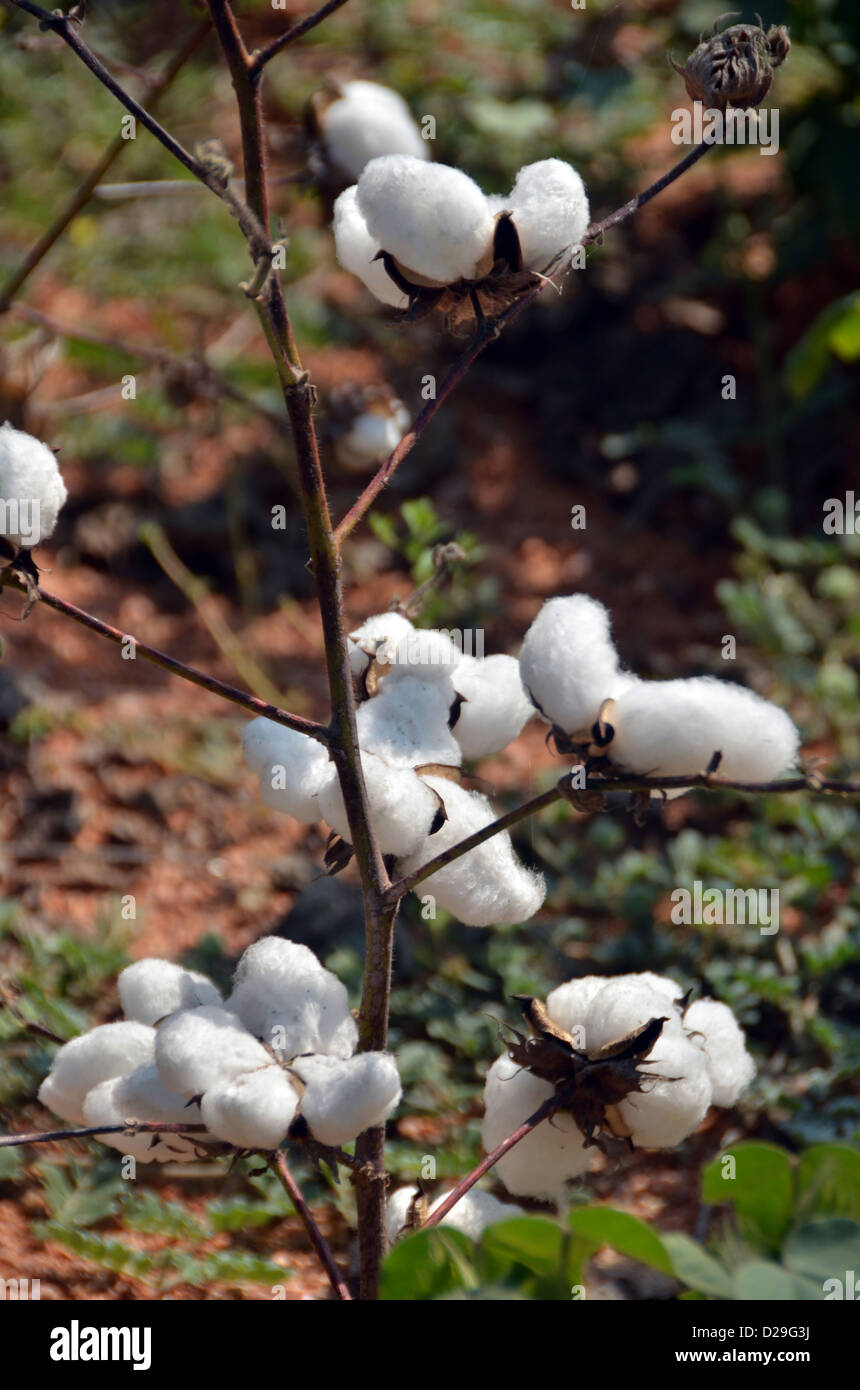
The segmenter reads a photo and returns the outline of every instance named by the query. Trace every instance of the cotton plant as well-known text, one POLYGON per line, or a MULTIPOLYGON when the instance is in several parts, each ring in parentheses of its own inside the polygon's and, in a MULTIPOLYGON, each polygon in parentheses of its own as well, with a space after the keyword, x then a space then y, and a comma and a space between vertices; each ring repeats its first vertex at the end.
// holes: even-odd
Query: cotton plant
MULTIPOLYGON (((395 857, 399 874, 415 873, 440 854, 496 821, 496 813, 487 797, 460 784, 463 759, 479 759, 500 752, 517 737, 534 711, 522 687, 516 658, 500 654, 481 659, 462 652, 446 633, 418 629, 399 612, 372 615, 349 635, 350 665, 362 698, 356 716, 362 769, 374 832, 382 853, 395 857)), ((348 845, 351 835, 345 801, 333 763, 319 742, 262 717, 246 727, 243 737, 246 760, 259 777, 263 801, 308 824, 321 819, 348 845)), ((508 834, 499 833, 426 878, 421 891, 465 924, 485 927, 528 920, 541 908, 545 894, 544 878, 519 862, 508 834)))
POLYGON ((572 980, 551 992, 546 1001, 522 999, 530 1035, 515 1030, 507 1052, 492 1063, 485 1084, 482 1141, 489 1154, 554 1097, 560 1106, 497 1160, 496 1168, 509 1193, 564 1204, 567 1184, 588 1172, 593 1146, 621 1139, 632 1148, 673 1149, 698 1128, 711 1106, 734 1107, 752 1080, 756 1070, 743 1033, 727 1004, 708 998, 688 1004, 678 983, 648 971, 609 978, 592 976, 572 980))
POLYGON ((15 428, 7 420, 0 428, 0 535, 15 549, 29 549, 39 545, 53 534, 61 510, 67 499, 67 491, 54 453, 49 446, 28 433, 15 428))
POLYGON ((327 1148, 340 1148, 368 1128, 383 1123, 400 1102, 401 1086, 395 1060, 386 1052, 356 1052, 358 1034, 344 985, 302 944, 270 936, 247 948, 236 969, 231 993, 225 1001, 210 978, 163 959, 145 958, 121 971, 117 983, 125 1020, 98 1026, 61 1046, 39 1092, 40 1101, 66 1121, 91 1127, 122 1126, 133 1132, 102 1134, 103 1142, 141 1161, 168 1161, 191 1156, 212 1142, 245 1150, 276 1151, 288 1136, 309 1137, 327 1148), (204 1132, 133 1133, 134 1123, 205 1126, 204 1132))

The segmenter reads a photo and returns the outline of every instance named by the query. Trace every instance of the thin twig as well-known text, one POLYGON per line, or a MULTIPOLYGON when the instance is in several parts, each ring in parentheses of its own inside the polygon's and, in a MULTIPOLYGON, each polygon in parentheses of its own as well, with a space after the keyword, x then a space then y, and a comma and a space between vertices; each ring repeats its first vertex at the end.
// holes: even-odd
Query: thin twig
POLYGON ((167 671, 241 707, 251 714, 262 716, 308 736, 328 746, 330 737, 327 729, 319 723, 293 714, 225 683, 140 641, 131 634, 123 632, 82 609, 40 588, 29 587, 15 576, 14 566, 0 570, 0 588, 11 587, 32 597, 118 645, 131 644, 133 652, 167 671))
POLYGON ((337 1299, 344 1301, 352 1301, 352 1296, 346 1283, 338 1268, 328 1244, 320 1231, 308 1206, 288 1166, 283 1152, 279 1151, 275 1156, 275 1169, 292 1202, 324 1269, 337 1299))
POLYGON ((250 62, 250 71, 255 80, 259 79, 266 64, 286 47, 308 32, 345 4, 347 0, 327 0, 329 1, 313 14, 296 23, 282 35, 251 55, 250 62))
POLYGON ((99 1136, 107 1134, 122 1134, 131 1136, 144 1133, 197 1133, 206 1131, 206 1127, 203 1123, 161 1122, 145 1122, 131 1121, 126 1124, 120 1124, 58 1130, 54 1131, 36 1131, 0 1137, 0 1147, 11 1147, 99 1136))

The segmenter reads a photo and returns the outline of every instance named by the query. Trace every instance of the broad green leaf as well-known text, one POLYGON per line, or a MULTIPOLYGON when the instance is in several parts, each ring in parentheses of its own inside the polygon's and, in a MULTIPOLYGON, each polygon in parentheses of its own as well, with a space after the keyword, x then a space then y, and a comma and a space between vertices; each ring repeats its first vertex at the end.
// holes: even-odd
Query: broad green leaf
POLYGON ((774 1262, 763 1260, 754 1260, 741 1265, 735 1273, 733 1283, 733 1295, 736 1300, 773 1301, 810 1301, 823 1299, 821 1286, 808 1279, 792 1273, 774 1262))
POLYGON ((816 387, 827 369, 831 352, 849 364, 860 357, 860 290, 833 303, 820 314, 789 355, 785 370, 788 389, 795 399, 803 399, 816 387))
POLYGON ((559 1270, 561 1261, 563 1232, 557 1224, 550 1220, 540 1217, 520 1217, 494 1224, 484 1231, 481 1242, 482 1248, 490 1257, 498 1255, 521 1264, 539 1276, 551 1275, 559 1270))
POLYGON ((843 1279, 850 1269, 860 1275, 860 1223, 847 1217, 820 1217, 793 1231, 785 1242, 783 1257, 786 1267, 800 1274, 821 1281, 833 1278, 843 1279))
POLYGON ((608 1207, 592 1206, 574 1210, 569 1217, 569 1226, 574 1233, 592 1243, 596 1250, 606 1246, 670 1275, 674 1272, 672 1261, 659 1235, 646 1223, 631 1214, 608 1207))
POLYGON ((834 1143, 811 1146, 801 1154, 796 1176, 797 1198, 797 1216, 804 1220, 820 1215, 840 1215, 860 1218, 860 1153, 847 1145, 834 1143))
POLYGON ((449 1228, 434 1228, 405 1237, 396 1244, 386 1259, 382 1272, 381 1298, 390 1301, 414 1301, 431 1300, 448 1293, 476 1288, 479 1282, 474 1265, 475 1245, 466 1235, 449 1228))
POLYGON ((772 1145, 757 1143, 740 1143, 709 1165, 703 1174, 702 1187, 703 1201, 714 1204, 731 1203, 744 1233, 754 1244, 769 1252, 777 1252, 791 1221, 793 1202, 793 1174, 790 1160, 785 1151, 772 1145), (731 1167, 724 1160, 734 1158, 734 1177, 728 1176, 731 1167))
POLYGON ((694 1240, 683 1233, 673 1232, 662 1235, 662 1241, 671 1259, 674 1275, 691 1289, 721 1299, 730 1299, 732 1295, 732 1283, 730 1273, 717 1259, 694 1240))

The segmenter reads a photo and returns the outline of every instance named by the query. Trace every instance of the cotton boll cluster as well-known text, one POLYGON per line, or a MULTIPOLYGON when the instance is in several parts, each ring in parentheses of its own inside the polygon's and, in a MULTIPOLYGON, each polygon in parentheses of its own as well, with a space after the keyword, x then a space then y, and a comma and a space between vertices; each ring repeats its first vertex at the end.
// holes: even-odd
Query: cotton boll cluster
POLYGON ((29 434, 15 429, 8 421, 0 427, 0 534, 17 547, 33 548, 53 534, 61 508, 67 499, 67 491, 59 470, 55 455, 48 446, 29 434))
MULTIPOLYGON (((499 752, 517 736, 534 710, 521 684, 518 662, 510 656, 473 657, 446 632, 416 629, 402 614, 391 612, 371 616, 348 636, 350 665, 361 695, 356 722, 370 817, 381 851, 396 858, 400 874, 410 873, 472 833, 485 828, 498 817, 486 797, 459 785, 459 769, 464 757, 479 758, 499 752)), ((267 803, 308 822, 322 818, 348 844, 351 836, 344 800, 334 766, 321 744, 260 718, 246 728, 243 739, 247 760, 260 777, 261 796, 267 803)), ((509 836, 502 832, 430 877, 420 891, 434 896, 438 905, 472 926, 526 921, 541 907, 545 891, 543 879, 518 862, 509 836)))
POLYGON ((360 79, 338 84, 333 100, 325 93, 314 105, 316 120, 328 163, 342 179, 354 183, 370 160, 380 156, 392 154, 408 155, 420 160, 429 160, 430 144, 423 139, 406 103, 398 93, 380 84, 360 79))
POLYGON ((632 774, 669 777, 704 772, 716 752, 721 753, 718 774, 734 780, 770 781, 793 765, 799 748, 799 734, 786 712, 744 687, 710 677, 648 682, 622 670, 610 631, 609 613, 598 601, 581 594, 545 602, 526 635, 519 660, 523 683, 542 715, 573 742, 587 744, 600 733, 601 751, 618 767, 632 774), (602 713, 605 725, 596 726, 602 713))
MULTIPOLYGON (((391 154, 369 161, 354 187, 343 193, 335 206, 334 229, 338 260, 384 302, 402 307, 406 299, 388 271, 393 268, 411 290, 452 288, 462 282, 473 285, 491 277, 499 287, 505 275, 545 271, 565 249, 579 242, 588 224, 588 202, 580 175, 570 166, 555 158, 521 168, 509 197, 487 196, 463 171, 443 165, 429 164, 405 154, 391 154), (393 258, 394 267, 383 268, 383 256, 393 258)), ((525 279, 516 286, 520 289, 538 281, 525 279)))
MULTIPOLYGON (((526 1215, 525 1211, 515 1204, 502 1202, 491 1193, 473 1188, 468 1191, 442 1219, 439 1224, 458 1230, 477 1242, 488 1227, 497 1223, 526 1215)), ((392 1244, 403 1234, 415 1199, 419 1190, 414 1185, 397 1189, 388 1199, 386 1217, 388 1237, 392 1244)), ((433 1215, 450 1194, 443 1192, 430 1203, 427 1209, 427 1216, 433 1215)))
POLYGON ((281 1144, 295 1121, 302 1120, 302 1131, 324 1145, 340 1145, 387 1118, 400 1099, 400 1079, 394 1059, 386 1053, 356 1053, 357 1031, 344 985, 304 945, 270 937, 250 947, 241 957, 226 1004, 208 978, 165 961, 148 959, 126 969, 119 978, 123 1007, 152 1023, 132 1020, 103 1025, 62 1046, 40 1090, 40 1101, 70 1122, 98 1126, 143 1122, 205 1125, 205 1134, 148 1133, 104 1135, 104 1142, 143 1161, 164 1161, 195 1154, 200 1145, 216 1141, 244 1149, 272 1150, 281 1144))
MULTIPOLYGON (((550 1024, 570 1039, 570 1055, 553 1082, 528 1070, 528 1054, 511 1044, 511 1055, 498 1058, 489 1070, 485 1090, 484 1147, 489 1153, 557 1091, 590 1068, 590 1087, 580 1086, 579 1094, 594 1093, 602 1109, 594 1127, 594 1110, 575 1098, 506 1153, 496 1166, 511 1193, 561 1201, 565 1183, 587 1170, 590 1129, 627 1140, 636 1147, 665 1148, 676 1146, 699 1126, 711 1105, 733 1106, 754 1077, 754 1065, 735 1017, 725 1004, 707 998, 685 1008, 681 989, 674 981, 648 971, 606 979, 590 976, 570 981, 552 992, 545 1003, 550 1024), (659 1035, 640 1054, 635 1043, 637 1033, 656 1020, 663 1020, 659 1035)), ((557 1034, 552 1039, 552 1056, 560 1056, 557 1034)))

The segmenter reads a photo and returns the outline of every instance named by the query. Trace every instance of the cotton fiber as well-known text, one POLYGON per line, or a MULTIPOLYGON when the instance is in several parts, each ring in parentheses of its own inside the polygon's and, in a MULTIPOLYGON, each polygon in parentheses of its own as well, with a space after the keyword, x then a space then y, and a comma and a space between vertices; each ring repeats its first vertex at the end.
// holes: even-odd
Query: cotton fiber
POLYGON ((338 462, 349 471, 364 472, 386 460, 402 439, 411 424, 410 412, 400 400, 392 400, 377 408, 369 407, 355 416, 348 430, 338 436, 336 442, 338 462))
POLYGON ((579 594, 551 599, 545 603, 527 632, 520 655, 520 667, 523 684, 545 718, 570 736, 588 733, 597 719, 603 701, 613 697, 621 674, 616 650, 611 637, 609 613, 604 606, 589 596, 579 594))
POLYGON ((357 188, 354 184, 340 195, 334 204, 333 227, 337 258, 344 269, 357 276, 379 301, 399 309, 406 309, 409 299, 395 284, 385 269, 381 260, 375 259, 381 249, 379 243, 371 236, 357 202, 357 188))
POLYGON ((586 1047, 589 1052, 599 1049, 622 1038, 655 1018, 666 1017, 660 1042, 670 1034, 681 1036, 682 1032, 680 1015, 669 995, 652 987, 632 973, 608 980, 589 1005, 583 1021, 585 1030, 586 1047))
MULTIPOLYGON (((467 925, 484 926, 525 921, 534 915, 542 904, 546 889, 543 877, 525 867, 516 857, 510 837, 506 832, 500 832, 428 877, 419 887, 420 893, 432 895, 438 905, 467 925)), ((436 775, 427 775, 424 779, 442 798, 448 818, 439 831, 427 839, 414 854, 401 861, 399 869, 404 876, 423 866, 431 859, 494 821, 497 817, 487 798, 436 775)))
POLYGON ((201 1113, 208 1130, 217 1137, 240 1148, 269 1150, 277 1148, 284 1139, 297 1108, 298 1095, 286 1072, 275 1063, 255 1071, 244 1072, 233 1079, 211 1087, 201 1099, 201 1113))
POLYGON ((41 1103, 71 1123, 80 1123, 83 1117, 83 1102, 88 1091, 101 1082, 120 1075, 154 1058, 155 1030, 138 1022, 117 1022, 99 1026, 64 1044, 56 1054, 50 1071, 40 1087, 39 1096, 41 1103))
MULTIPOLYGON (((440 809, 440 799, 409 766, 391 766, 371 753, 362 753, 361 760, 371 822, 381 853, 400 857, 413 853, 429 834, 440 809)), ((320 798, 321 813, 332 829, 348 843, 353 842, 340 785, 335 780, 320 798)))
POLYGON ((0 533, 15 545, 30 548, 37 546, 53 533, 61 509, 67 499, 67 490, 60 473, 55 455, 49 447, 31 435, 16 429, 7 421, 0 428, 0 533))
POLYGON ((394 610, 368 617, 358 628, 349 634, 348 641, 351 668, 356 676, 362 675, 375 657, 387 665, 397 660, 398 643, 416 630, 410 620, 394 610))
MULTIPOLYGON (((458 1230, 473 1240, 479 1240, 485 1229, 491 1225, 526 1215, 522 1208, 512 1203, 503 1202, 489 1192, 473 1188, 468 1191, 442 1219, 439 1225, 458 1230)), ((386 1217, 389 1242, 394 1243, 401 1233, 409 1215, 410 1207, 419 1190, 414 1185, 397 1189, 388 1200, 386 1217)), ((433 1214, 451 1194, 445 1192, 435 1198, 428 1208, 428 1216, 433 1214)))
POLYGON ((426 161, 430 155, 429 143, 423 139, 407 105, 400 95, 389 88, 370 81, 356 80, 342 84, 339 97, 326 107, 320 119, 321 133, 329 161, 340 173, 354 182, 371 159, 388 154, 404 154, 426 161))
POLYGON ((210 979, 200 972, 190 970, 165 960, 146 957, 121 971, 117 984, 125 1018, 152 1025, 179 1009, 193 1008, 205 1004, 219 1004, 223 1002, 220 993, 210 979))
POLYGON ((730 1107, 736 1104, 741 1095, 748 1087, 755 1073, 755 1063, 745 1047, 745 1037, 731 1010, 725 1003, 710 999, 693 1001, 684 1015, 684 1026, 692 1035, 692 1041, 699 1041, 704 1049, 713 1092, 713 1103, 719 1106, 730 1107))
POLYGON ((260 777, 260 795, 263 802, 274 809, 283 811, 301 821, 312 822, 320 819, 319 794, 336 776, 334 765, 323 745, 315 739, 265 718, 257 718, 247 725, 243 733, 243 747, 247 763, 260 777))
MULTIPOLYGON (((566 1183, 584 1173, 589 1166, 589 1152, 584 1146, 584 1138, 571 1115, 559 1113, 552 1117, 552 1123, 544 1121, 499 1160, 496 1167, 508 1191, 516 1195, 531 1196, 545 1200, 563 1202, 566 1183)), ((484 1092, 485 1114, 482 1129, 482 1141, 485 1151, 490 1152, 535 1112, 553 1093, 553 1085, 521 1069, 507 1055, 496 1059, 488 1073, 484 1092)))
POLYGON ((399 1102, 401 1094, 400 1077, 393 1057, 383 1052, 368 1052, 356 1055, 346 1060, 323 1056, 297 1058, 292 1067, 307 1086, 301 1101, 301 1113, 313 1136, 324 1145, 338 1146, 348 1142, 367 1129, 383 1122, 399 1102))
POLYGON ((452 676, 453 689, 464 698, 452 732, 465 758, 477 759, 498 753, 517 737, 534 711, 522 684, 518 660, 510 656, 499 654, 481 659, 463 655, 452 676))
POLYGON ((665 1080, 643 1082, 643 1091, 629 1096, 620 1102, 618 1109, 621 1120, 629 1129, 631 1142, 638 1147, 667 1148, 678 1144, 698 1127, 712 1102, 713 1094, 707 1061, 699 1047, 675 1031, 665 1028, 644 1065, 642 1070, 657 1073, 665 1080))
POLYGON ((225 1079, 232 1079, 241 1073, 268 1064, 271 1060, 270 1055, 242 1024, 235 1014, 221 1006, 208 1005, 173 1014, 157 1030, 155 1056, 160 1080, 168 1090, 188 1098, 204 1093, 212 1086, 225 1079))
POLYGON ((357 1042, 356 1025, 350 1013, 346 988, 332 972, 326 970, 307 946, 277 937, 267 937, 249 947, 239 962, 227 1006, 254 1036, 273 1048, 282 1060, 288 1060, 300 1053, 322 1052, 344 1057, 350 1056, 357 1042))
MULTIPOLYGON (((149 1062, 128 1074, 103 1081, 88 1092, 83 1105, 83 1118, 85 1125, 93 1127, 131 1122, 200 1123, 199 1111, 188 1108, 184 1098, 169 1092, 161 1085, 155 1064, 149 1062)), ((117 1134, 100 1136, 100 1141, 143 1162, 164 1162, 197 1157, 193 1136, 186 1139, 175 1133, 157 1134, 152 1131, 134 1135, 117 1134)))
POLYGON ((589 205, 584 185, 580 176, 570 165, 556 158, 551 158, 526 166, 520 170, 506 204, 518 233, 525 266, 538 271, 547 270, 558 254, 579 243, 589 223, 589 205))
POLYGON ((459 767, 462 758, 460 746, 447 725, 455 696, 451 683, 429 682, 407 675, 386 686, 372 699, 361 704, 357 712, 357 731, 362 749, 379 756, 390 766, 410 768, 430 764, 459 767))

